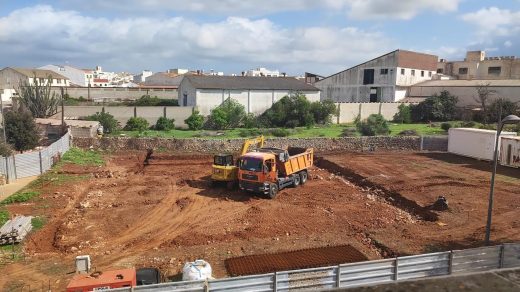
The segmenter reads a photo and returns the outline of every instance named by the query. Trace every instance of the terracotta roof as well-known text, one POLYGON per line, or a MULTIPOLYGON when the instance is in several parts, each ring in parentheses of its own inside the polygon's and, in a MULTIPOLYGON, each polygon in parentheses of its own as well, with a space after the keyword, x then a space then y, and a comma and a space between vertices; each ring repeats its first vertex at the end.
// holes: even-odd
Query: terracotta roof
POLYGON ((190 82, 196 89, 239 89, 246 90, 250 89, 263 90, 283 90, 306 91, 319 91, 319 89, 302 81, 289 77, 260 77, 238 76, 202 76, 193 75, 189 76, 185 76, 184 79, 190 82))
POLYGON ((50 74, 53 79, 64 79, 68 80, 69 78, 50 70, 39 69, 27 68, 9 68, 17 72, 30 78, 36 76, 36 78, 48 78, 50 74))
POLYGON ((102 79, 96 78, 92 81, 100 83, 107 83, 110 81, 107 79, 102 79))

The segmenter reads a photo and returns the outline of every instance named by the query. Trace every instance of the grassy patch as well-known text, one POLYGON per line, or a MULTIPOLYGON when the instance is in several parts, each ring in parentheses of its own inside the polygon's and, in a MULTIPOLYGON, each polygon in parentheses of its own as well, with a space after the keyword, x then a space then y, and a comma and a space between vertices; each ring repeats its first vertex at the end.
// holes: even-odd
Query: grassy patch
POLYGON ((413 130, 417 131, 418 135, 446 135, 447 131, 443 130, 440 126, 441 125, 432 126, 428 124, 395 124, 391 123, 390 122, 389 127, 391 131, 391 136, 395 136, 399 134, 401 132, 405 130, 413 130))
POLYGON ((16 203, 20 203, 29 201, 29 200, 40 195, 40 191, 25 191, 21 192, 18 192, 12 195, 0 202, 0 205, 6 205, 16 203))
POLYGON ((45 218, 41 217, 33 217, 31 220, 31 224, 34 232, 35 231, 41 229, 44 225, 46 221, 45 218))
POLYGON ((4 225, 10 218, 10 215, 8 211, 4 209, 0 209, 0 227, 4 225))
POLYGON ((100 152, 89 150, 84 150, 77 148, 72 148, 64 154, 62 158, 62 162, 69 163, 86 166, 99 166, 104 164, 103 158, 100 152))

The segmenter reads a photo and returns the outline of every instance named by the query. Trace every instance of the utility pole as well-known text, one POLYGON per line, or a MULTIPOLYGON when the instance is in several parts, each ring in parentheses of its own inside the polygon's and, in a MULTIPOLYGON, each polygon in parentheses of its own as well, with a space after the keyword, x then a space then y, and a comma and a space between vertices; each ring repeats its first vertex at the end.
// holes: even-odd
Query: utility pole
POLYGON ((61 123, 62 131, 64 131, 65 127, 65 122, 64 101, 64 88, 62 87, 60 88, 61 92, 61 115, 62 113, 61 123))

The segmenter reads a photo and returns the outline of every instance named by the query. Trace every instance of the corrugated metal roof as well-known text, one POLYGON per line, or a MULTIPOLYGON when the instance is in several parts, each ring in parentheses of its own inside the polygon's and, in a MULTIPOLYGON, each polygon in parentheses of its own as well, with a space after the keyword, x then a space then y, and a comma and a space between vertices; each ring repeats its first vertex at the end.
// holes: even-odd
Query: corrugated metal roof
POLYGON ((49 74, 53 79, 67 79, 68 81, 68 78, 62 75, 50 70, 39 69, 25 68, 11 68, 11 69, 16 71, 19 73, 24 75, 28 77, 33 77, 36 75, 37 78, 48 78, 49 74))
POLYGON ((504 80, 432 80, 423 82, 413 85, 413 87, 474 87, 488 84, 493 87, 520 87, 520 79, 508 79, 504 80))
POLYGON ((261 77, 239 76, 185 76, 184 78, 191 82, 194 87, 198 89, 236 89, 247 90, 251 89, 262 90, 283 90, 306 91, 319 91, 319 89, 304 82, 291 77, 261 77))

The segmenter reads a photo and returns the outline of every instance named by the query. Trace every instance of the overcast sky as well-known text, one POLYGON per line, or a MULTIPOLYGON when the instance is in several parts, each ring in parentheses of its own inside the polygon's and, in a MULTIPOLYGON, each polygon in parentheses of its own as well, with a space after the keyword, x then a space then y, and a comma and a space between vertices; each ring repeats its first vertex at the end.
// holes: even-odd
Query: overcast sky
POLYGON ((491 56, 520 55, 520 0, 321 0, 76 0, 0 0, 0 66, 38 67, 49 64, 67 64, 88 69, 100 64, 107 71, 124 71, 137 73, 144 69, 163 71, 170 68, 181 68, 223 71, 228 74, 262 66, 295 75, 307 72, 328 75, 398 48, 436 54, 440 57, 454 60, 463 58, 466 50, 485 49, 491 56))

